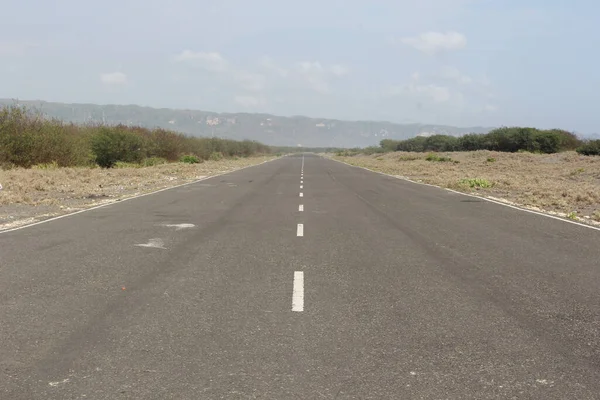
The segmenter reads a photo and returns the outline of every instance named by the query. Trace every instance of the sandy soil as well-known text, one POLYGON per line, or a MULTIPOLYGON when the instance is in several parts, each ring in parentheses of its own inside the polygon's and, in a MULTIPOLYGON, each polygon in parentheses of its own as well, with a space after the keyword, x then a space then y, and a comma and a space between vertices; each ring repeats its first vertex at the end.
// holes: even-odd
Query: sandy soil
POLYGON ((600 220, 600 157, 581 156, 574 152, 569 152, 547 155, 524 153, 505 153, 485 151, 468 152, 442 153, 436 155, 450 157, 452 162, 426 161, 427 154, 399 152, 383 154, 349 156, 345 157, 330 155, 330 157, 347 163, 425 183, 491 198, 527 208, 597 225, 600 220), (492 187, 472 187, 464 179, 479 179, 487 181, 492 187))
POLYGON ((0 230, 5 230, 56 216, 73 212, 105 203, 118 201, 125 198, 197 180, 204 177, 235 170, 247 166, 258 164, 275 156, 242 158, 235 160, 207 161, 201 164, 192 164, 174 163, 142 168, 102 169, 96 168, 15 169, 5 171, 0 169, 0 230))

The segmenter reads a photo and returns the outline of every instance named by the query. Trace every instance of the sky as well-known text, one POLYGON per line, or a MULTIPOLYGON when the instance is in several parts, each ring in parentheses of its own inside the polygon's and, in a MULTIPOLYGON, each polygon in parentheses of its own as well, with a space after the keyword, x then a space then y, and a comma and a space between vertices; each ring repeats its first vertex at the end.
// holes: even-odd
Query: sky
POLYGON ((373 0, 369 1, 347 0, 219 0, 104 0, 96 3, 82 0, 3 0, 0 30, 0 98, 100 104, 135 104, 154 107, 194 109, 221 112, 262 112, 287 116, 294 115, 353 120, 383 120, 402 123, 429 123, 462 126, 532 126, 540 128, 559 128, 586 134, 600 132, 600 31, 597 27, 600 13, 600 2, 591 0, 373 0))

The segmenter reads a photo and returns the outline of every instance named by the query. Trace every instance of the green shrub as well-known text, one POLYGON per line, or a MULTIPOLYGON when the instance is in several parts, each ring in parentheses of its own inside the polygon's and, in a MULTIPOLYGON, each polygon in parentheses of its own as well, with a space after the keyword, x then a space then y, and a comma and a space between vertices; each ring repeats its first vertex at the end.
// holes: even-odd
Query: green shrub
POLYGON ((60 167, 56 161, 52 161, 51 163, 46 163, 33 165, 32 168, 33 169, 48 170, 52 170, 56 169, 60 167))
POLYGON ((426 151, 442 152, 447 152, 454 151, 458 149, 458 140, 456 137, 447 135, 434 135, 426 138, 424 143, 424 147, 426 151))
POLYGON ((189 164, 193 164, 200 163, 201 161, 199 158, 194 155, 185 155, 180 158, 180 162, 189 164))
POLYGON ((486 161, 489 163, 497 162, 496 161, 496 159, 492 157, 488 157, 486 161))
POLYGON ((396 140, 388 139, 384 139, 380 141, 380 147, 378 148, 380 152, 389 152, 396 151, 398 145, 400 141, 396 140))
POLYGON ((399 142, 396 148, 397 151, 416 152, 422 152, 426 151, 425 147, 425 143, 427 139, 426 137, 419 137, 421 136, 405 140, 399 142))
POLYGON ((384 153, 385 152, 384 148, 374 146, 370 146, 366 148, 362 151, 362 152, 367 155, 384 153))
POLYGON ((165 164, 168 162, 167 159, 159 157, 148 157, 150 158, 145 158, 142 162, 142 166, 147 167, 165 164))
POLYGON ((380 142, 381 148, 385 150, 395 142, 397 151, 418 152, 442 152, 487 150, 508 152, 554 153, 562 151, 572 150, 581 146, 582 142, 575 134, 559 129, 543 130, 527 127, 503 127, 492 130, 486 134, 466 134, 460 137, 456 137, 448 135, 435 135, 427 137, 415 137, 410 139, 398 141, 388 140, 380 142))
POLYGON ((481 178, 472 178, 470 179, 463 179, 459 182, 460 184, 469 186, 471 188, 490 188, 494 185, 485 179, 481 178))
POLYGON ((575 150, 579 153, 579 154, 589 156, 600 155, 600 140, 590 140, 575 150))
POLYGON ((487 141, 487 135, 481 134, 467 134, 462 136, 457 139, 457 147, 462 151, 472 151, 488 149, 489 145, 487 141))
POLYGON ((408 155, 405 155, 398 157, 397 161, 412 161, 421 159, 421 157, 417 156, 408 155))
POLYGON ((453 161, 450 157, 444 156, 438 156, 437 154, 431 153, 426 156, 428 157, 424 158, 428 161, 437 162, 453 162, 453 161))
POLYGON ((584 172, 585 171, 584 168, 579 168, 575 170, 570 173, 571 177, 572 176, 578 175, 584 172))
POLYGON ((146 165, 154 165, 168 161, 176 161, 184 154, 192 154, 200 160, 209 159, 213 153, 219 153, 223 157, 247 157, 253 155, 270 153, 273 148, 251 140, 238 141, 226 139, 192 137, 162 129, 151 129, 121 125, 111 126, 99 124, 78 125, 65 123, 55 119, 49 119, 40 114, 19 106, 0 107, 0 165, 3 169, 17 167, 28 167, 46 168, 55 164, 60 167, 69 166, 80 166, 93 167, 97 165, 106 168, 112 167, 118 162, 146 165))
POLYGON ((142 141, 141 137, 133 132, 117 127, 100 127, 97 132, 92 136, 92 151, 95 157, 96 162, 100 167, 107 168, 113 167, 117 161, 121 161, 129 163, 139 163, 144 157, 142 150, 142 141))

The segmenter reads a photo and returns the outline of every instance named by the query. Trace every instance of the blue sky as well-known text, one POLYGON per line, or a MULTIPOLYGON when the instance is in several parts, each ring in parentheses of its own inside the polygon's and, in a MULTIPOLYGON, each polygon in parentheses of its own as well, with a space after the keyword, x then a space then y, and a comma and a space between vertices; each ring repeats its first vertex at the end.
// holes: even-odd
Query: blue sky
POLYGON ((198 0, 105 0, 96 3, 77 0, 22 0, 3 3, 0 30, 0 97, 108 104, 138 104, 147 106, 237 112, 266 112, 281 115, 304 115, 329 118, 434 123, 468 126, 528 125, 543 128, 557 127, 583 133, 600 132, 599 92, 600 86, 600 31, 596 27, 600 12, 600 2, 588 0, 559 1, 555 0, 396 0, 348 1, 223 0, 219 2, 198 0))

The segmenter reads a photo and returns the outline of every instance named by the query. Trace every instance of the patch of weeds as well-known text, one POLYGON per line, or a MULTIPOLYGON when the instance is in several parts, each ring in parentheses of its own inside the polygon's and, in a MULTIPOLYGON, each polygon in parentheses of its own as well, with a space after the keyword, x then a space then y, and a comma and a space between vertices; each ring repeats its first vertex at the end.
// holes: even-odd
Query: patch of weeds
POLYGON ((575 170, 570 173, 571 176, 573 176, 583 173, 585 171, 584 168, 579 168, 575 170))
POLYGON ((438 162, 453 162, 458 163, 454 161, 449 157, 445 156, 438 156, 437 154, 433 153, 429 153, 426 158, 427 161, 438 162))
POLYGON ((197 156, 193 155, 184 155, 180 158, 180 162, 190 164, 194 164, 199 163, 201 162, 199 158, 197 156))
POLYGON ((410 161, 419 160, 421 157, 414 155, 404 155, 399 157, 398 157, 397 161, 410 161))
POLYGON ((577 212, 573 211, 569 213, 566 215, 566 219, 567 218, 571 220, 577 220, 577 212))
POLYGON ((337 156, 346 157, 350 157, 355 156, 359 154, 359 152, 355 150, 341 150, 337 152, 336 153, 337 156))
POLYGON ((220 152, 214 152, 209 156, 209 160, 214 161, 219 161, 223 159, 223 154, 220 152))
POLYGON ((52 163, 45 163, 39 164, 32 166, 32 169, 47 170, 54 170, 59 168, 59 166, 57 162, 55 161, 50 162, 52 163))
POLYGON ((600 221, 600 210, 597 210, 593 212, 592 217, 595 221, 600 221))
POLYGON ((376 160, 382 161, 383 159, 383 157, 377 157, 376 160))
POLYGON ((469 179, 462 179, 459 183, 462 185, 466 185, 470 187, 471 188, 491 188, 494 184, 483 178, 471 178, 469 179))
POLYGON ((17 165, 11 162, 0 162, 0 169, 3 170, 7 171, 10 170, 17 168, 17 165))
POLYGON ((165 164, 168 162, 165 158, 157 157, 149 157, 151 158, 147 158, 142 161, 142 166, 147 167, 165 164))
POLYGON ((113 167, 118 169, 127 168, 140 168, 142 165, 138 163, 134 163, 121 161, 118 161, 114 163, 113 167))
POLYGON ((490 157, 488 157, 486 161, 489 163, 491 163, 496 162, 496 158, 490 157))

